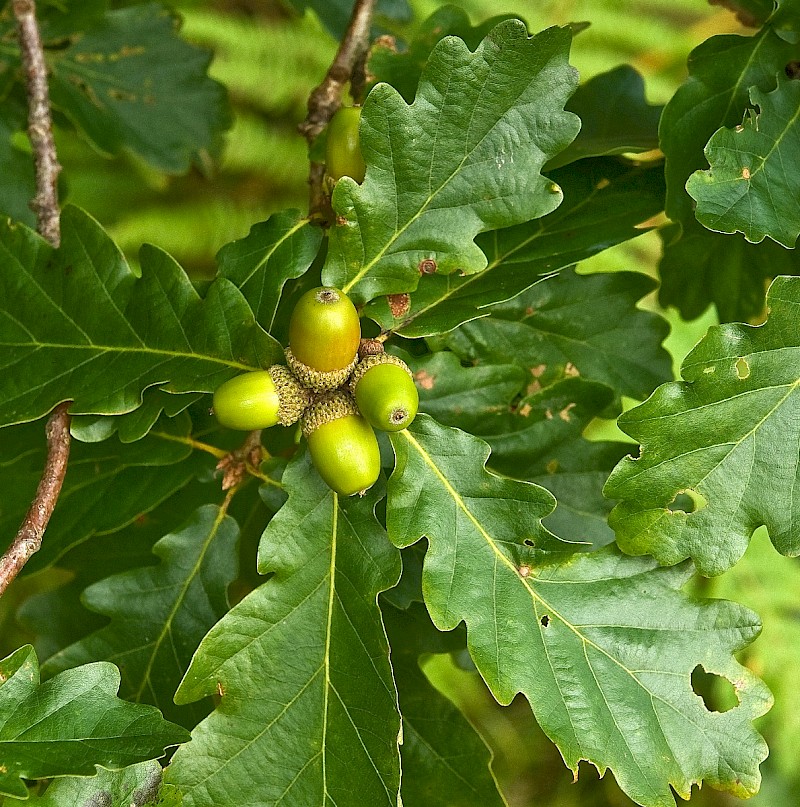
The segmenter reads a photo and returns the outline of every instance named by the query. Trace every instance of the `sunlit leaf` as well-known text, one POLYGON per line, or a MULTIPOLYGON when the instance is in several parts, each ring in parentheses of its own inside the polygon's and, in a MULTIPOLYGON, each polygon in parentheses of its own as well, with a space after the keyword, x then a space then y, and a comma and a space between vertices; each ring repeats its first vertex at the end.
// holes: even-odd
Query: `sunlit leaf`
POLYGON ((177 703, 187 703, 215 693, 221 698, 215 711, 193 731, 192 742, 178 750, 168 770, 168 780, 185 792, 185 803, 197 807, 239 807, 244 803, 306 807, 311 803, 342 807, 396 806, 399 783, 398 733, 400 726, 386 640, 376 595, 397 582, 400 561, 374 516, 376 493, 347 500, 338 497, 317 477, 305 453, 288 467, 283 480, 290 497, 265 530, 259 553, 259 571, 274 575, 235 606, 204 638, 176 695, 177 703))
POLYGON ((472 274, 486 267, 487 258, 473 240, 480 232, 535 219, 555 209, 562 200, 562 190, 539 173, 544 163, 572 141, 578 129, 578 118, 562 110, 576 83, 575 71, 567 62, 571 34, 568 28, 552 28, 530 38, 522 22, 512 20, 497 25, 473 54, 458 38, 443 39, 435 48, 420 81, 414 104, 410 106, 387 84, 378 84, 367 97, 361 121, 361 146, 367 166, 366 178, 361 186, 348 178, 339 179, 331 201, 338 218, 331 231, 328 257, 323 273, 324 282, 344 289, 360 304, 382 294, 411 291, 416 287, 423 262, 447 275, 457 271, 472 274))
POLYGON ((664 184, 662 167, 641 168, 613 159, 587 159, 550 174, 564 191, 564 201, 558 209, 543 218, 480 235, 476 241, 489 260, 487 268, 475 275, 424 275, 404 305, 381 298, 368 305, 365 312, 385 329, 410 337, 427 336, 446 332, 463 323, 489 314, 491 305, 508 300, 531 286, 543 277, 644 232, 638 226, 663 209, 664 184))
POLYGON ((793 248, 800 232, 800 209, 797 203, 797 186, 792 171, 800 145, 800 82, 779 76, 777 88, 768 94, 753 86, 749 100, 758 111, 746 115, 742 123, 732 129, 721 128, 711 139, 705 150, 711 169, 693 173, 686 185, 687 192, 697 201, 696 215, 701 224, 714 231, 727 233, 742 232, 750 243, 758 243, 767 236, 788 248, 793 248))
POLYGON ((713 327, 683 362, 683 381, 663 385, 645 403, 625 413, 618 421, 621 428, 642 444, 641 457, 622 460, 604 488, 608 497, 621 500, 609 518, 621 549, 632 554, 652 553, 661 563, 675 563, 690 556, 703 574, 716 576, 739 561, 755 528, 766 524, 774 545, 781 553, 792 556, 800 554, 800 532, 796 515, 800 485, 800 330, 797 325, 800 314, 800 279, 780 277, 773 282, 767 297, 770 315, 766 323, 758 328, 737 324, 713 327))
POLYGON ((539 724, 560 750, 568 766, 577 773, 580 760, 590 760, 602 773, 610 767, 624 792, 644 807, 674 807, 673 789, 687 800, 693 783, 701 781, 743 797, 757 791, 760 780, 758 766, 768 752, 751 721, 768 710, 771 700, 767 688, 732 656, 756 636, 760 627, 754 614, 734 603, 715 600, 699 602, 679 592, 692 570, 689 565, 661 569, 653 559, 628 558, 609 548, 590 553, 544 555, 526 544, 537 540, 536 520, 552 506, 544 499, 536 506, 518 507, 528 485, 487 475, 482 467, 487 452, 478 440, 419 416, 411 428, 392 437, 398 465, 389 482, 387 524, 390 538, 400 547, 412 544, 425 534, 429 543, 422 580, 425 601, 436 627, 448 631, 466 622, 469 653, 495 697, 505 705, 520 691, 528 698, 539 724), (697 665, 734 683, 740 705, 723 713, 710 713, 692 688, 691 675, 697 665))

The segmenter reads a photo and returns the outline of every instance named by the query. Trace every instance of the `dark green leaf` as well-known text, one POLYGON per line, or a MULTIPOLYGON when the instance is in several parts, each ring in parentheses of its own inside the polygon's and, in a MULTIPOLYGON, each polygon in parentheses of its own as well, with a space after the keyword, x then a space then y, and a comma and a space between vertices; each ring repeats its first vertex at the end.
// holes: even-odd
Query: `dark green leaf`
POLYGON ((693 203, 685 189, 685 183, 694 171, 707 167, 703 150, 715 131, 723 126, 734 126, 741 123, 743 114, 749 103, 749 89, 754 86, 765 92, 775 88, 777 73, 782 73, 786 64, 797 56, 796 48, 777 35, 769 26, 751 37, 735 35, 715 36, 705 41, 690 54, 688 65, 690 76, 665 107, 660 124, 661 147, 666 157, 667 202, 665 211, 673 221, 686 222, 694 219, 693 203))
POLYGON ((732 129, 723 128, 717 131, 706 146, 705 153, 712 168, 691 174, 686 186, 687 191, 697 203, 696 216, 699 222, 712 231, 725 233, 742 232, 750 243, 759 243, 767 236, 788 248, 793 248, 800 232, 800 211, 797 204, 797 183, 791 169, 797 167, 796 157, 800 149, 800 82, 779 75, 777 88, 768 94, 753 86, 750 92, 750 101, 757 111, 746 114, 741 124, 732 129))
MULTIPOLYGON (((26 565, 25 572, 37 571, 56 562, 67 551, 93 535, 115 532, 151 510, 209 466, 209 457, 193 454, 184 441, 189 428, 188 418, 166 419, 157 430, 159 437, 152 435, 129 446, 112 439, 98 444, 73 443, 64 485, 41 548, 26 565)), ((0 431, 0 482, 3 492, 0 502, 0 534, 10 541, 18 528, 33 497, 45 462, 44 424, 36 423, 0 431)))
POLYGON ((12 98, 3 100, 0 112, 0 175, 0 211, 14 219, 33 226, 36 220, 28 204, 35 195, 34 167, 32 155, 20 149, 13 141, 14 135, 25 127, 25 109, 12 98))
POLYGON ((383 610, 392 651, 393 670, 398 689, 400 708, 403 718, 403 743, 401 747, 403 774, 401 793, 404 807, 503 807, 507 804, 498 792, 497 784, 490 771, 491 753, 481 738, 454 705, 431 685, 419 667, 419 658, 422 653, 443 652, 463 648, 463 631, 443 635, 436 631, 423 607, 418 604, 403 612, 387 606, 383 610))
POLYGON ((221 501, 223 497, 218 480, 206 481, 191 480, 154 509, 137 517, 132 523, 114 533, 92 536, 58 558, 57 569, 67 571, 70 577, 64 584, 25 599, 16 613, 17 622, 31 635, 38 657, 46 661, 49 657, 107 624, 107 619, 86 609, 81 602, 81 593, 89 586, 111 575, 156 564, 152 546, 165 535, 178 529, 203 504, 221 501))
POLYGON ((170 786, 162 786, 162 769, 158 762, 153 761, 130 766, 117 771, 99 769, 96 775, 90 778, 67 777, 58 779, 51 783, 43 796, 32 796, 26 803, 27 807, 146 807, 150 805, 161 807, 179 807, 181 800, 179 793, 170 793, 170 786))
POLYGON ((581 129, 575 140, 563 151, 552 159, 545 167, 548 172, 552 169, 586 157, 649 151, 658 148, 658 126, 662 107, 647 104, 643 77, 630 65, 622 65, 612 70, 593 77, 579 87, 566 106, 567 110, 579 116, 581 120, 581 129))
MULTIPOLYGON (((390 435, 396 456, 396 467, 389 483, 389 498, 387 506, 387 528, 392 541, 402 547, 410 545, 423 535, 432 536, 438 526, 453 523, 454 528, 463 528, 466 540, 488 541, 487 551, 496 543, 502 544, 517 565, 534 564, 544 553, 573 549, 542 526, 541 520, 553 510, 556 502, 549 492, 539 486, 491 474, 484 467, 489 455, 489 447, 480 439, 460 430, 442 426, 425 415, 418 415, 410 428, 390 435)), ((472 572, 465 559, 453 556, 451 550, 439 545, 428 550, 428 562, 447 565, 457 560, 460 565, 452 570, 456 587, 467 586, 472 572)))
POLYGON ((168 770, 168 780, 180 787, 193 807, 240 807, 243 803, 306 807, 311 803, 342 807, 396 806, 399 783, 398 733, 400 725, 377 593, 392 586, 399 576, 399 558, 375 518, 376 494, 342 500, 317 477, 305 452, 287 468, 283 479, 290 497, 265 530, 259 553, 259 571, 274 575, 231 610, 203 640, 175 697, 182 704, 216 693, 222 697, 216 710, 194 730, 192 742, 178 751, 168 770))
POLYGON ((152 550, 161 561, 159 565, 125 572, 96 583, 84 591, 83 602, 90 610, 112 618, 110 624, 52 657, 42 667, 46 676, 93 661, 111 661, 119 666, 122 676, 121 696, 129 701, 154 704, 169 719, 191 728, 207 713, 209 704, 174 706, 172 698, 201 639, 228 610, 226 589, 238 574, 237 543, 240 534, 236 522, 217 506, 206 505, 195 512, 179 531, 165 536, 152 550))
POLYGON ((70 428, 72 436, 83 442, 100 442, 117 433, 122 443, 134 442, 143 438, 155 425, 163 412, 169 417, 177 416, 202 396, 194 393, 172 394, 156 388, 145 390, 141 406, 129 413, 115 416, 73 416, 70 428))
POLYGON ((608 387, 578 378, 563 379, 543 388, 534 378, 526 390, 524 381, 508 395, 509 388, 494 400, 494 406, 473 411, 472 404, 482 394, 481 385, 505 367, 500 364, 462 368, 451 353, 438 353, 414 365, 420 393, 420 408, 446 425, 458 427, 481 437, 491 446, 490 468, 508 476, 537 483, 555 495, 558 501, 557 509, 543 520, 546 527, 562 537, 596 547, 609 543, 615 537, 605 521, 612 505, 602 496, 602 488, 611 470, 630 448, 628 444, 609 442, 589 442, 581 435, 591 420, 605 411, 612 399, 612 392, 608 387))
POLYGON ((77 414, 120 414, 141 406, 143 390, 156 385, 169 392, 208 392, 236 373, 270 365, 281 355, 281 347, 255 323, 251 310, 239 290, 224 277, 216 280, 201 299, 184 272, 166 253, 146 244, 141 251, 142 276, 137 278, 117 248, 93 218, 74 207, 66 207, 62 217, 62 247, 57 251, 26 227, 0 224, 0 425, 23 422, 40 417, 61 401, 74 400, 71 411, 77 414))
POLYGON ((301 276, 308 270, 318 251, 322 240, 322 227, 312 225, 299 211, 290 210, 275 214, 266 221, 253 226, 246 238, 231 243, 222 248, 217 256, 218 273, 232 282, 241 290, 251 307, 259 324, 268 332, 272 332, 282 291, 287 281, 301 276))
POLYGON ((104 153, 117 154, 125 148, 135 152, 155 167, 168 172, 181 173, 188 169, 195 154, 215 150, 217 137, 230 123, 224 88, 205 74, 211 55, 183 41, 177 34, 177 18, 161 5, 151 3, 111 11, 95 24, 72 39, 67 48, 50 51, 51 82, 50 87, 52 103, 69 117, 104 153))
POLYGON ((800 328, 800 279, 780 277, 774 281, 768 294, 769 320, 759 328, 736 324, 713 327, 685 360, 681 371, 685 381, 662 385, 647 402, 625 413, 619 420, 620 427, 643 445, 640 458, 622 460, 605 487, 607 497, 624 500, 614 508, 609 519, 621 548, 631 554, 649 553, 665 564, 692 557, 703 575, 722 574, 740 559, 754 530, 764 523, 777 550, 786 555, 800 555, 800 532, 796 515, 800 477, 800 328), (675 498, 682 494, 692 500, 690 504, 675 498))
POLYGON ((38 661, 32 648, 26 645, 0 663, 0 759, 4 760, 0 773, 0 794, 21 798, 27 798, 27 789, 21 780, 70 775, 92 776, 96 773, 96 765, 112 768, 119 768, 162 756, 166 748, 187 741, 188 733, 182 728, 165 721, 154 707, 128 703, 115 697, 121 680, 114 665, 102 662, 67 671, 40 686, 38 661))
POLYGON ((713 303, 716 308, 721 322, 744 321, 761 317, 764 309, 766 285, 776 275, 800 275, 800 257, 796 251, 785 249, 771 240, 755 245, 749 243, 741 236, 722 235, 710 232, 695 222, 687 223, 679 240, 673 240, 677 227, 666 228, 661 234, 664 243, 663 256, 659 268, 661 279, 658 302, 664 307, 675 306, 685 320, 697 318, 713 303))
POLYGON ((528 288, 543 276, 578 262, 644 232, 637 226, 662 210, 664 194, 663 172, 661 167, 641 168, 613 159, 587 159, 552 173, 552 177, 564 190, 564 202, 558 209, 541 219, 478 236, 477 243, 490 261, 484 271, 474 275, 423 276, 406 309, 393 312, 384 297, 369 305, 365 312, 383 327, 409 337, 427 336, 447 332, 462 323, 489 314, 488 306, 511 298, 528 288))
POLYGON ((377 81, 386 82, 395 88, 409 104, 413 103, 421 75, 434 48, 440 40, 447 36, 455 36, 461 39, 471 51, 476 50, 482 41, 497 24, 513 16, 505 14, 493 17, 474 27, 466 11, 456 5, 446 5, 439 8, 419 26, 412 41, 405 50, 399 51, 394 43, 376 41, 369 56, 369 72, 377 81))
POLYGON ((415 102, 411 107, 390 85, 377 84, 365 102, 361 125, 361 144, 368 171, 362 186, 347 178, 338 181, 332 202, 339 219, 331 231, 328 256, 322 281, 341 288, 361 304, 379 295, 415 289, 422 261, 434 261, 439 272, 472 274, 486 267, 486 257, 473 241, 479 232, 538 218, 555 209, 562 200, 562 190, 539 173, 544 162, 563 149, 577 134, 578 120, 562 108, 575 86, 576 74, 567 61, 571 32, 565 28, 552 28, 530 39, 522 22, 510 20, 496 27, 473 54, 458 38, 443 39, 434 50, 421 79, 415 102))
POLYGON ((446 350, 416 358, 407 356, 407 361, 413 371, 420 398, 420 410, 429 414, 441 422, 475 434, 490 433, 494 431, 492 424, 496 422, 505 422, 513 401, 530 381, 530 374, 519 365, 484 363, 469 367, 463 367, 457 355, 446 350))
POLYGON ((419 416, 411 429, 392 436, 398 462, 389 484, 388 531, 396 545, 407 546, 426 534, 429 544, 422 580, 426 603, 436 628, 449 631, 465 621, 470 655, 496 698, 506 705, 521 691, 529 701, 539 723, 576 774, 581 759, 613 771, 623 791, 644 807, 675 807, 671 788, 688 800, 692 785, 701 781, 743 797, 757 791, 760 779, 758 767, 768 750, 751 723, 768 709, 771 699, 765 686, 732 656, 756 636, 760 627, 755 614, 729 601, 693 601, 679 591, 691 572, 690 565, 663 569, 652 559, 626 558, 611 548, 550 559, 525 545, 550 502, 519 508, 498 496, 502 487, 520 494, 527 485, 497 478, 476 485, 475 477, 486 456, 478 441, 419 416), (692 688, 691 673, 698 664, 736 684, 739 706, 724 713, 709 713, 692 688))
POLYGON ((575 375, 606 384, 619 394, 641 399, 645 397, 660 383, 672 378, 671 359, 661 345, 668 332, 668 324, 658 315, 636 309, 636 302, 655 287, 653 280, 643 274, 624 272, 605 274, 580 275, 570 269, 539 283, 509 301, 492 307, 489 317, 465 324, 448 336, 448 345, 464 358, 495 362, 511 362, 531 372, 542 384, 565 375, 575 375))

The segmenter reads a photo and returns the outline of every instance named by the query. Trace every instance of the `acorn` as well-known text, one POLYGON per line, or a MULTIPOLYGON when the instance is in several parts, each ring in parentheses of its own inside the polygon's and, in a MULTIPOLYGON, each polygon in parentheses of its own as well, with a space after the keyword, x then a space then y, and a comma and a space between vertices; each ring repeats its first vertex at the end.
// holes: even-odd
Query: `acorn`
POLYGON ((219 423, 228 428, 248 431, 270 427, 279 423, 285 427, 295 423, 312 400, 312 393, 299 383, 285 366, 274 365, 267 370, 251 371, 234 377, 225 382, 215 391, 213 399, 213 411, 219 423))
POLYGON ((419 403, 419 395, 413 380, 413 375, 407 364, 397 357, 387 353, 366 356, 359 361, 354 370, 350 382, 350 388, 361 414, 375 428, 390 432, 399 431, 409 426, 416 416, 419 403))
POLYGON ((361 334, 359 315, 350 299, 341 291, 332 287, 318 287, 307 292, 299 299, 291 315, 289 326, 289 346, 285 351, 287 362, 291 371, 302 384, 316 391, 325 391, 341 386, 349 377, 356 363, 361 334))
POLYGON ((349 176, 359 184, 364 180, 366 168, 360 146, 360 139, 359 130, 361 114, 361 107, 340 107, 333 116, 327 128, 326 148, 326 169, 328 174, 333 180, 337 180, 344 176, 349 176))
POLYGON ((345 390, 337 390, 322 396, 307 409, 301 420, 303 433, 307 440, 311 459, 319 474, 329 487, 339 494, 349 496, 357 493, 362 494, 376 482, 380 473, 380 452, 374 430, 360 414, 351 396, 345 390))

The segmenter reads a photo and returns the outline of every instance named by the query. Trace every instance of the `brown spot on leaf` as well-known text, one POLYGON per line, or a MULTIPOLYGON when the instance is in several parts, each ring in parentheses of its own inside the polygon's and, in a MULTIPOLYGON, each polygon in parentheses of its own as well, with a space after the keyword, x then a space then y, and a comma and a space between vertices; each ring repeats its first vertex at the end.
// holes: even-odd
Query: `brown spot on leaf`
POLYGON ((431 259, 424 259, 419 263, 418 268, 420 274, 425 275, 429 275, 435 273, 437 269, 437 264, 435 260, 431 259))
POLYGON ((751 177, 751 173, 749 168, 747 167, 743 167, 741 176, 745 180, 749 180, 751 177))
POLYGON ((541 384, 538 380, 534 379, 534 381, 530 383, 526 389, 526 394, 530 395, 538 393, 542 388, 541 384))
POLYGON ((406 293, 387 295, 387 301, 393 318, 397 319, 406 315, 410 308, 410 295, 406 293))
POLYGON ((559 463, 557 459, 553 459, 547 463, 546 468, 547 473, 552 475, 556 473, 559 469, 559 463))
POLYGON ((788 63, 785 67, 784 71, 787 77, 793 80, 800 79, 800 61, 795 60, 788 63))
POLYGON ((423 369, 414 373, 414 380, 422 389, 429 390, 433 389, 435 382, 435 377, 423 369))
POLYGON ((531 567, 527 565, 523 565, 518 568, 518 572, 521 578, 525 578, 529 577, 531 573, 531 567))
POLYGON ((575 402, 570 403, 559 412, 559 418, 566 422, 570 422, 571 419, 569 414, 570 410, 576 406, 575 402))
POLYGON ((518 410, 518 414, 524 417, 528 417, 531 411, 532 411, 532 407, 528 403, 524 403, 518 410))
POLYGON ((595 188, 597 190, 601 190, 607 187, 611 184, 610 180, 606 178, 602 178, 596 183, 595 188))
POLYGON ((545 417, 548 421, 553 419, 553 415, 552 410, 549 409, 545 410, 545 417))
POLYGON ((580 375, 578 370, 575 365, 570 362, 568 362, 564 368, 564 372, 565 376, 576 377, 580 375))
POLYGON ((543 364, 533 367, 529 369, 534 378, 539 378, 546 372, 547 366, 543 364))

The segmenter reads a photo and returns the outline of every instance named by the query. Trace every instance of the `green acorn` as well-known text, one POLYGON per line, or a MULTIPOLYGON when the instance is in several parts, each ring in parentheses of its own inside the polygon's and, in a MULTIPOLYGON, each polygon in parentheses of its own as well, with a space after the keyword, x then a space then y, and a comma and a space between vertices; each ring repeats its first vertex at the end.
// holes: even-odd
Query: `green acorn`
POLYGON ((344 176, 349 176, 359 183, 363 182, 366 169, 365 163, 361 152, 359 132, 361 113, 361 107, 340 107, 333 116, 327 128, 326 149, 326 169, 328 174, 333 180, 337 180, 344 176))
POLYGON ((313 463, 322 478, 330 488, 342 495, 362 494, 376 482, 380 473, 380 453, 376 437, 372 428, 360 414, 351 396, 343 390, 337 390, 321 397, 305 411, 301 423, 313 463))
POLYGON ((248 372, 232 378, 222 384, 214 393, 213 404, 214 413, 219 423, 228 428, 249 431, 271 427, 279 423, 285 426, 295 423, 312 400, 311 392, 297 381, 285 366, 275 365, 266 370, 248 372))
POLYGON ((416 418, 419 402, 419 397, 411 371, 403 360, 387 353, 383 353, 376 355, 368 355, 361 359, 352 374, 350 386, 360 412, 373 427, 385 431, 394 432, 405 428, 416 418))
POLYGON ((346 381, 355 365, 361 334, 359 315, 350 299, 341 291, 332 287, 318 287, 307 292, 301 297, 293 310, 289 325, 289 346, 286 351, 287 362, 292 372, 301 383, 316 391, 335 389, 346 381))

